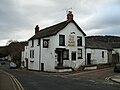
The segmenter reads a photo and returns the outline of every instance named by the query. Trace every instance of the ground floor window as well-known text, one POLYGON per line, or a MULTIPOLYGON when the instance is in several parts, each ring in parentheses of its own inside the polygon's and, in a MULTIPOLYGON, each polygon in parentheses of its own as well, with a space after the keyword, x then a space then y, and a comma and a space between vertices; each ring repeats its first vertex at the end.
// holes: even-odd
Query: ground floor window
POLYGON ((71 55, 71 59, 74 60, 76 60, 76 51, 72 51, 71 55))
POLYGON ((104 51, 102 51, 102 58, 104 58, 104 51))
POLYGON ((78 59, 82 59, 82 49, 78 49, 78 59))
POLYGON ((63 59, 68 60, 69 60, 69 50, 64 50, 63 53, 63 59))

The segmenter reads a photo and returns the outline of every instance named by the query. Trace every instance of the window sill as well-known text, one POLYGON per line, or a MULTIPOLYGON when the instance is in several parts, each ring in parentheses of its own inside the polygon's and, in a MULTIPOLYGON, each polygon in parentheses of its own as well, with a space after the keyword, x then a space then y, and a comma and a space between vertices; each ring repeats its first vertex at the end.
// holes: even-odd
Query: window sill
POLYGON ((75 61, 77 60, 73 60, 71 61, 75 61))
POLYGON ((77 46, 80 47, 84 47, 82 46, 77 46))
POLYGON ((60 45, 59 43, 59 46, 66 46, 64 45, 60 45))
POLYGON ((84 59, 82 57, 78 57, 78 59, 84 59))
POLYGON ((69 58, 63 58, 63 60, 69 60, 69 58))

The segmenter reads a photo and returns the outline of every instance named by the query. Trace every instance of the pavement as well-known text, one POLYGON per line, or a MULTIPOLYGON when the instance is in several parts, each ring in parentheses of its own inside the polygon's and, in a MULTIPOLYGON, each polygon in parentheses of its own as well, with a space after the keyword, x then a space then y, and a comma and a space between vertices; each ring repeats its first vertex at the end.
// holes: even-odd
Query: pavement
POLYGON ((16 78, 12 75, 4 71, 0 70, 0 90, 24 90, 22 86, 16 78))
POLYGON ((120 84, 120 73, 119 75, 115 75, 110 77, 110 78, 108 79, 112 81, 120 84))

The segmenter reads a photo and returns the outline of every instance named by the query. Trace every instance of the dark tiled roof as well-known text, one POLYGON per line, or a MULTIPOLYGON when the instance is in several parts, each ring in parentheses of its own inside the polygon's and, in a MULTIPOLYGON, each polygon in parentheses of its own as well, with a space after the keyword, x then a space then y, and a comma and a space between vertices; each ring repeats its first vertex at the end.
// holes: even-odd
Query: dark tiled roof
POLYGON ((112 48, 120 48, 120 42, 111 42, 113 43, 108 43, 110 44, 112 48))
MULTIPOLYGON (((50 36, 55 35, 61 30, 65 28, 70 22, 67 21, 65 21, 60 23, 59 23, 55 25, 48 27, 39 31, 39 32, 29 39, 29 40, 41 38, 50 36)), ((71 22, 73 22, 76 26, 83 34, 83 35, 87 36, 86 35, 82 30, 77 24, 74 20, 72 21, 71 22)))
POLYGON ((103 48, 106 49, 104 48, 109 49, 110 47, 113 48, 120 48, 120 37, 118 36, 89 36, 87 37, 86 38, 86 47, 97 48, 103 48))
POLYGON ((98 41, 99 40, 100 41, 112 43, 110 42, 120 42, 120 37, 118 36, 89 36, 86 38, 94 39, 92 40, 97 40, 98 41))
POLYGON ((111 45, 108 44, 108 43, 101 41, 94 40, 86 37, 86 42, 85 40, 86 48, 99 49, 112 49, 111 45))

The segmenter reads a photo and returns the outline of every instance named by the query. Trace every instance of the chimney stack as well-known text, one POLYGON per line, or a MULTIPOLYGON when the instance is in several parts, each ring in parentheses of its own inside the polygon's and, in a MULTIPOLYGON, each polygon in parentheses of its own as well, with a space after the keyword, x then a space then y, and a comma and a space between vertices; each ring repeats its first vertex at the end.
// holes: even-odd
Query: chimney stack
POLYGON ((39 27, 40 26, 36 25, 35 30, 35 34, 39 32, 39 27))
POLYGON ((69 22, 73 20, 73 16, 72 11, 68 11, 67 18, 68 23, 69 22))

